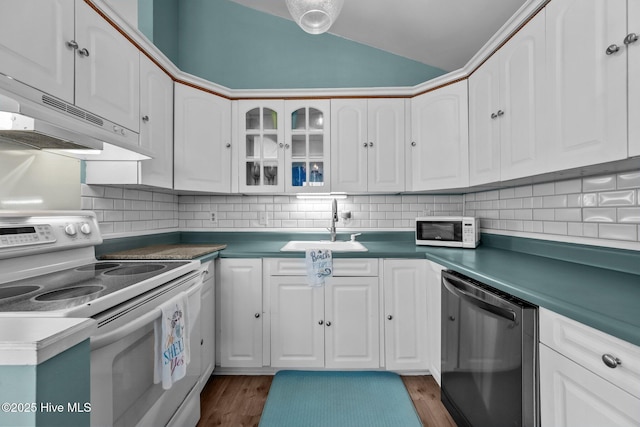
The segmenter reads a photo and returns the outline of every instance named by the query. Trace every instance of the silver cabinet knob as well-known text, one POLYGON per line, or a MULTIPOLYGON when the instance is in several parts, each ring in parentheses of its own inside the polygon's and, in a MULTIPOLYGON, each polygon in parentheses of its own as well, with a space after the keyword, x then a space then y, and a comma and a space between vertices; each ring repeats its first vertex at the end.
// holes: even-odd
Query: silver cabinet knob
POLYGON ((66 42, 66 46, 72 49, 78 49, 78 44, 75 40, 71 40, 66 42))
POLYGON ((499 116, 495 113, 492 113, 490 117, 492 118, 490 119, 495 119, 499 116))
POLYGON ((231 143, 227 143, 225 146, 226 148, 230 148, 231 147, 231 143))
POLYGON ((142 121, 146 123, 147 122, 149 121, 149 117, 148 115, 144 115, 142 118, 142 121))
POLYGON ((611 55, 619 51, 620 49, 620 47, 615 44, 611 44, 613 45, 608 46, 606 50, 606 54, 609 55, 611 55))
POLYGON ((374 145, 373 141, 372 143, 371 141, 369 144, 369 147, 373 147, 374 145))
POLYGON ((622 364, 621 360, 609 354, 604 354, 602 357, 604 364, 608 367, 613 369, 622 364))
POLYGON ((83 49, 78 50, 78 54, 81 56, 89 57, 90 56, 89 51, 85 48, 81 48, 83 49))
POLYGON ((290 148, 290 145, 289 144, 285 144, 284 146, 285 150, 290 148))
POLYGON ((258 312, 256 313, 255 313, 254 317, 256 318, 260 318, 261 314, 258 312))
POLYGON ((418 144, 414 141, 412 141, 411 144, 412 147, 414 147, 418 144))
POLYGON ((388 315, 387 318, 388 320, 392 320, 393 318, 393 316, 392 315, 388 315))
POLYGON ((319 325, 323 325, 324 321, 323 323, 323 320, 319 320, 318 323, 319 325))
POLYGON ((326 324, 327 327, 331 326, 331 322, 329 321, 327 321, 326 324))
POLYGON ((624 44, 627 45, 634 43, 637 41, 638 41, 639 36, 638 35, 634 33, 631 33, 627 35, 624 40, 624 44))
POLYGON ((368 147, 368 143, 365 142, 363 145, 365 148, 368 147))
POLYGON ((450 317, 449 315, 449 319, 450 321, 454 321, 456 320, 455 316, 451 315, 450 317))
POLYGON ((497 115, 499 117, 503 116, 504 115, 504 111, 502 110, 498 110, 497 115))

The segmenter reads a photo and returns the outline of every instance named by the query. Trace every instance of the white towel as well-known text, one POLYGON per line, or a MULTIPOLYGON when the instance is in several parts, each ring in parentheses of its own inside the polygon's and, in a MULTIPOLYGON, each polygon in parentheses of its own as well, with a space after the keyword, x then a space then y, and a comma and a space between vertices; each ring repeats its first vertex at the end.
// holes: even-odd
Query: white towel
POLYGON ((306 249, 306 267, 308 284, 313 287, 325 285, 325 280, 330 277, 332 277, 333 270, 331 250, 321 249, 306 249))
POLYGON ((163 389, 168 390, 176 382, 186 375, 187 366, 190 360, 189 332, 188 311, 188 298, 186 292, 183 292, 161 305, 160 309, 162 313, 160 318, 155 321, 154 328, 155 344, 154 383, 162 382, 163 389))

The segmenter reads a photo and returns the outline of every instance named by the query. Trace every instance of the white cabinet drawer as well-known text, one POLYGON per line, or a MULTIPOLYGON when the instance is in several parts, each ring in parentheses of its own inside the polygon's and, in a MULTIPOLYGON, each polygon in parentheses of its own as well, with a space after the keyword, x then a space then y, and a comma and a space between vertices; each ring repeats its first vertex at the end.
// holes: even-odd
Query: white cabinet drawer
MULTIPOLYGON (((334 270, 332 275, 343 277, 353 276, 357 277, 374 276, 378 276, 378 259, 362 259, 358 258, 350 259, 345 258, 337 259, 333 258, 333 264, 334 270)), ((265 261, 268 269, 267 275, 290 276, 302 276, 306 275, 306 267, 304 259, 296 258, 274 258, 265 261)))
POLYGON ((543 308, 540 308, 539 314, 540 328, 540 341, 546 345, 640 399, 640 347, 627 342, 543 308), (608 367, 603 361, 603 355, 610 355, 622 362, 615 368, 608 367))

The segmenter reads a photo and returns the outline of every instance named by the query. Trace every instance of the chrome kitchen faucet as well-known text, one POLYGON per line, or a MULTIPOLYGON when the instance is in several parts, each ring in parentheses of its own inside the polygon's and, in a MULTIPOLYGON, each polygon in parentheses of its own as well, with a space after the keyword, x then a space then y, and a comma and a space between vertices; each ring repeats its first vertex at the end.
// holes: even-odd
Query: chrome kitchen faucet
POLYGON ((337 209, 337 200, 334 198, 332 201, 332 209, 331 224, 330 228, 326 228, 330 231, 330 241, 335 243, 336 239, 336 228, 335 224, 339 221, 337 209))

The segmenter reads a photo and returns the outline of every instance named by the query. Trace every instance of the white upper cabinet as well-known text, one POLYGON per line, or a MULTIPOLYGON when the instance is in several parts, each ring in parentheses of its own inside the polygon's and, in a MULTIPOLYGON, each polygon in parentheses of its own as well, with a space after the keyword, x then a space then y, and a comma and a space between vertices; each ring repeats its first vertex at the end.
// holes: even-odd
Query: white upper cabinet
POLYGON ((517 178, 542 172, 545 167, 544 151, 543 147, 547 140, 545 136, 545 10, 537 15, 484 64, 471 75, 468 81, 469 87, 469 139, 470 185, 476 185, 517 178))
POLYGON ((331 190, 342 192, 384 192, 405 191, 404 156, 405 124, 405 101, 401 99, 333 99, 331 103, 331 190))
POLYGON ((173 80, 168 75, 145 56, 141 54, 140 61, 140 145, 153 153, 153 159, 140 161, 140 180, 142 184, 164 188, 173 188, 173 137, 174 89, 173 80))
POLYGON ((499 85, 499 53, 491 57, 468 78, 469 106, 469 179, 471 185, 476 185, 500 181, 500 131, 498 119, 499 85))
POLYGON ((76 57, 76 106, 108 119, 136 132, 139 130, 139 87, 140 83, 139 68, 139 50, 88 5, 84 1, 78 0, 76 4, 76 41, 78 45, 76 57))
POLYGON ((640 156, 640 40, 638 40, 632 35, 640 36, 640 1, 634 0, 628 0, 628 36, 625 40, 628 51, 628 66, 629 84, 628 91, 629 97, 628 101, 629 113, 629 157, 640 156))
POLYGON ((551 170, 560 170, 627 158, 627 52, 622 41, 626 35, 627 18, 626 1, 616 0, 554 0, 546 6, 547 18, 547 64, 548 76, 550 144, 548 148, 548 162, 551 170), (620 46, 618 51, 607 54, 608 47, 614 44, 620 46))
POLYGON ((215 95, 181 84, 175 84, 175 124, 174 159, 174 189, 183 190, 213 192, 231 192, 231 101, 215 95))
POLYGON ((330 100, 285 100, 285 141, 284 145, 285 161, 284 173, 285 177, 285 191, 289 193, 304 192, 330 192, 330 132, 331 126, 330 100))
POLYGON ((140 127, 140 146, 148 150, 153 155, 151 159, 140 161, 86 161, 86 184, 117 184, 144 185, 169 189, 173 188, 173 123, 174 97, 173 80, 166 73, 145 56, 141 54, 140 61, 140 111, 139 115, 140 127))
POLYGON ((118 134, 128 133, 123 128, 136 132, 139 130, 139 50, 82 0, 56 0, 43 2, 35 0, 4 0, 3 6, 6 10, 0 14, 0 72, 103 118, 118 124, 113 130, 118 134))
POLYGON ((468 142, 468 108, 467 81, 462 81, 411 99, 411 142, 407 152, 407 164, 410 170, 410 182, 408 190, 417 191, 452 188, 467 187, 469 183, 468 142))
POLYGON ((66 43, 74 41, 74 0, 52 0, 48 1, 34 0, 5 1, 1 4, 3 11, 0 15, 0 73, 7 75, 69 103, 74 103, 74 60, 75 50, 66 43))
POLYGON ((261 101, 241 100, 238 103, 238 115, 237 119, 238 133, 238 157, 239 161, 238 188, 240 193, 271 193, 284 191, 285 172, 284 117, 284 100, 265 100, 261 101))

